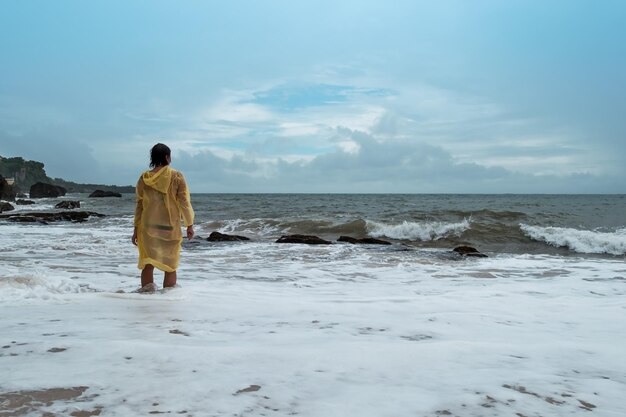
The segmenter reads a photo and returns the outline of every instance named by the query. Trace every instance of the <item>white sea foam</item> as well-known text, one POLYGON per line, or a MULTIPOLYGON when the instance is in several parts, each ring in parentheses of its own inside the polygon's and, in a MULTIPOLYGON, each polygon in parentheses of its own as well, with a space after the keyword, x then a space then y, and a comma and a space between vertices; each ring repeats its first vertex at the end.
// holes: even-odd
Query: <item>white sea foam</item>
POLYGON ((225 220, 223 226, 218 231, 222 233, 242 233, 249 236, 259 236, 263 237, 276 235, 284 231, 281 227, 275 224, 272 224, 265 219, 250 219, 246 220, 242 219, 234 219, 230 220, 225 220))
POLYGON ((19 304, 25 301, 42 300, 63 300, 62 295, 89 292, 95 291, 86 282, 74 282, 69 279, 52 276, 46 276, 46 277, 29 274, 8 275, 0 276, 0 302, 15 303, 19 304))
POLYGON ((534 240, 541 241, 553 246, 562 247, 566 247, 573 251, 581 253, 604 253, 616 255, 626 254, 626 228, 620 229, 613 232, 607 232, 558 227, 543 227, 520 224, 521 230, 529 237, 534 240))
POLYGON ((15 209, 9 212, 5 212, 5 214, 9 214, 13 212, 21 212, 40 211, 44 211, 53 210, 58 201, 52 201, 48 199, 42 200, 34 200, 35 204, 30 204, 22 205, 14 203, 11 203, 14 208, 15 209))
POLYGON ((463 221, 454 223, 446 222, 411 222, 405 221, 399 224, 389 224, 372 221, 367 221, 366 227, 370 236, 377 237, 386 237, 394 239, 402 239, 426 241, 436 240, 451 236, 458 236, 470 228, 471 219, 464 219, 463 221))
POLYGON ((178 277, 182 291, 150 296, 102 296, 120 290, 133 291, 139 284, 135 247, 129 242, 132 218, 78 224, 2 225, 0 240, 0 310, 1 348, 2 392, 83 386, 89 387, 79 402, 46 401, 30 415, 61 415, 98 410, 101 416, 126 416, 156 414, 205 416, 258 415, 318 417, 356 415, 364 417, 423 415, 461 415, 469 417, 521 415, 589 416, 580 401, 592 404, 597 415, 616 417, 625 415, 626 366, 622 358, 626 343, 622 322, 626 277, 622 260, 540 255, 502 255, 481 259, 451 259, 442 251, 397 251, 352 245, 285 245, 257 241, 241 245, 212 245, 199 242, 184 247, 178 277))

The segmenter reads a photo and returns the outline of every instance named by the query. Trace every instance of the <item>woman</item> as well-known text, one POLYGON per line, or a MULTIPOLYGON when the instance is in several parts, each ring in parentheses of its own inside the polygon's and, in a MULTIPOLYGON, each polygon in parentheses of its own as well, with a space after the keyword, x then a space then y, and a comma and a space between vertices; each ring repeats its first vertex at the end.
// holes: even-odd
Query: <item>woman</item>
POLYGON ((154 291, 156 287, 153 282, 154 267, 164 271, 163 287, 175 287, 177 278, 176 271, 178 267, 182 242, 181 221, 187 229, 186 234, 189 239, 193 238, 194 234, 193 224, 194 220, 194 212, 191 204, 189 192, 183 175, 170 167, 171 159, 171 151, 166 145, 158 143, 150 150, 150 165, 152 169, 143 173, 139 179, 136 188, 136 207, 134 221, 134 232, 131 241, 138 247, 139 253, 138 268, 142 270, 141 277, 142 291, 154 291))

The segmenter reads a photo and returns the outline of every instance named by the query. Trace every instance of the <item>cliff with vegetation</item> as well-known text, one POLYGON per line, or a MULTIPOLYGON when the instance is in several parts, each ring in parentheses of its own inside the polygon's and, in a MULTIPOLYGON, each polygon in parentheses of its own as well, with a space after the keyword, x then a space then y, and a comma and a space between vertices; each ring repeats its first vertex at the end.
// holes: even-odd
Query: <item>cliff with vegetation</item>
POLYGON ((0 175, 6 178, 13 178, 15 182, 14 185, 25 191, 29 189, 31 185, 37 182, 46 182, 51 183, 52 180, 46 175, 43 163, 35 161, 27 161, 20 157, 6 158, 0 156, 0 175))
POLYGON ((106 191, 113 191, 121 193, 134 193, 134 186, 124 186, 93 184, 81 184, 59 178, 50 178, 46 173, 42 162, 25 160, 20 157, 15 157, 7 158, 0 156, 0 176, 9 179, 14 179, 14 187, 20 192, 28 192, 31 186, 38 182, 47 183, 64 187, 68 192, 81 193, 90 193, 98 189, 106 191))

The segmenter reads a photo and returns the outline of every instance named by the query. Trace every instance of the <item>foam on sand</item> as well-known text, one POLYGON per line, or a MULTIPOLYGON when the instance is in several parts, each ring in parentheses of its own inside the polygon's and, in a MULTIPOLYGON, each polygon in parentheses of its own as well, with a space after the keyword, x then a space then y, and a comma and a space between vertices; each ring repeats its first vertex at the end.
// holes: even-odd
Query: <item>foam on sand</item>
POLYGON ((187 299, 187 292, 179 287, 169 289, 168 288, 157 290, 150 292, 141 292, 137 291, 127 292, 120 290, 113 292, 105 292, 99 293, 103 296, 113 298, 117 298, 133 300, 152 301, 179 301, 187 299))
MULTIPOLYGON (((476 416, 587 415, 589 408, 604 416, 623 416, 626 410, 623 398, 626 381, 623 354, 625 335, 621 318, 626 312, 622 300, 626 293, 626 281, 623 262, 566 259, 547 256, 496 257, 456 262, 389 263, 366 249, 338 245, 328 248, 285 248, 265 244, 266 259, 275 250, 287 255, 269 262, 257 255, 242 268, 241 264, 212 262, 210 272, 189 253, 178 275, 193 296, 176 302, 160 303, 150 299, 168 295, 139 295, 137 299, 112 299, 93 292, 71 292, 5 309, 0 319, 4 342, 0 354, 0 366, 5 374, 0 393, 44 391, 61 387, 89 387, 76 399, 33 405, 41 413, 68 415, 67 410, 101 410, 101 415, 120 416, 159 413, 211 416, 239 414, 289 416, 360 415, 451 415, 476 416), (350 252, 353 262, 332 261, 341 254, 350 252)), ((108 278, 97 282, 101 290, 114 288, 108 278)), ((138 278, 129 272, 128 289, 136 286, 138 278)))

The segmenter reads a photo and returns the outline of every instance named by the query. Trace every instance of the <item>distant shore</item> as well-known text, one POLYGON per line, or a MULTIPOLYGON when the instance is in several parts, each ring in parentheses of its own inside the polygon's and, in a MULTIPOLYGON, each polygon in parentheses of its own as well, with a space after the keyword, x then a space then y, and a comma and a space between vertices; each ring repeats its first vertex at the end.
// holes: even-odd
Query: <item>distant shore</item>
POLYGON ((13 187, 17 193, 27 193, 32 185, 39 182, 60 186, 66 189, 67 192, 74 193, 90 193, 96 190, 111 191, 121 193, 134 193, 135 187, 131 185, 117 186, 119 185, 89 184, 78 183, 60 178, 52 178, 47 175, 44 168, 44 163, 38 161, 26 160, 21 157, 6 157, 0 156, 0 176, 6 178, 7 183, 13 187))

